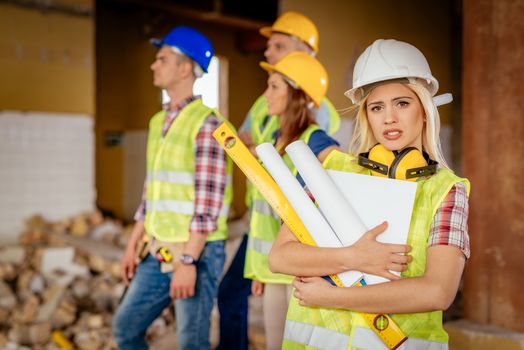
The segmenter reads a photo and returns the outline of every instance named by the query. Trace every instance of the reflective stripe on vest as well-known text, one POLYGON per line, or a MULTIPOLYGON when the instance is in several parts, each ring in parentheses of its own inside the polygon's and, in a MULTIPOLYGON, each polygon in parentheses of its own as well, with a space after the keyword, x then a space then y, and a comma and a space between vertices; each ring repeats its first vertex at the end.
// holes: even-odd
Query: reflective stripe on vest
POLYGON ((255 199, 252 204, 254 212, 255 211, 261 214, 274 217, 275 219, 279 219, 279 217, 269 204, 269 203, 264 200, 260 199, 255 199))
POLYGON ((148 182, 153 180, 158 181, 176 183, 186 185, 194 185, 194 173, 186 172, 180 172, 164 170, 159 170, 153 173, 148 172, 147 177, 148 182))
MULTIPOLYGON (((411 255, 413 259, 406 271, 402 273, 402 277, 414 277, 423 275, 425 270, 428 237, 433 217, 450 189, 458 182, 464 182, 469 195, 469 181, 458 177, 446 169, 440 169, 437 173, 429 178, 425 178, 417 180, 417 190, 407 243, 412 247, 411 255)), ((357 313, 345 310, 302 307, 293 296, 288 307, 287 321, 302 322, 317 327, 324 328, 350 335, 351 341, 348 348, 378 349, 382 347, 373 345, 377 341, 383 346, 382 342, 368 326, 363 318, 357 313)), ((391 315, 393 319, 410 339, 400 349, 447 349, 448 336, 442 326, 442 313, 441 311, 391 315)), ((341 171, 368 173, 358 166, 355 157, 341 152, 334 151, 329 155, 324 163, 325 168, 341 171)), ((299 336, 289 335, 294 341, 285 340, 283 349, 303 349, 297 344, 306 344, 308 339, 295 339, 299 336)))
MULTIPOLYGON (((146 177, 147 181, 157 181, 168 182, 176 184, 187 185, 192 186, 195 180, 194 173, 186 172, 169 171, 165 170, 160 170, 153 173, 148 173, 146 177)), ((232 185, 232 176, 228 174, 226 177, 226 185, 232 185)))
POLYGON ((248 249, 251 249, 261 254, 265 255, 269 255, 269 253, 272 247, 273 242, 264 241, 264 240, 254 237, 250 236, 249 238, 248 236, 248 249))
POLYGON ((332 350, 346 349, 348 347, 350 339, 349 335, 325 328, 305 323, 288 320, 286 320, 284 334, 284 339, 307 346, 311 346, 319 349, 332 350))
MULTIPOLYGON (((353 334, 352 345, 353 348, 357 348, 361 350, 390 350, 372 330, 367 328, 355 327, 353 334)), ((447 343, 436 342, 418 338, 409 338, 396 350, 447 350, 449 347, 447 343)))
MULTIPOLYGON (((166 200, 148 200, 146 203, 147 210, 151 209, 152 210, 160 212, 170 212, 182 214, 187 215, 194 215, 194 202, 190 201, 166 200)), ((219 217, 227 217, 229 210, 230 206, 222 204, 219 217)))

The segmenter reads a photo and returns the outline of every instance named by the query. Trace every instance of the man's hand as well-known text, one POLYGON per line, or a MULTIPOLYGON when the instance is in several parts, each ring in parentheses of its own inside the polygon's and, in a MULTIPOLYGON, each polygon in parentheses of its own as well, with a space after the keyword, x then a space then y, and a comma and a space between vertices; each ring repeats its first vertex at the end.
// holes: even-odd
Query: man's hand
POLYGON ((135 273, 137 264, 136 261, 136 248, 134 244, 129 244, 126 249, 123 258, 121 259, 120 266, 121 275, 125 284, 128 286, 135 273))
POLYGON ((121 259, 120 266, 121 275, 125 284, 128 286, 136 271, 137 263, 137 242, 142 239, 145 232, 144 229, 144 221, 136 221, 133 227, 132 233, 130 238, 127 244, 125 252, 123 258, 121 259))
POLYGON ((178 262, 175 267, 171 281, 170 286, 170 297, 173 299, 181 299, 193 297, 195 293, 195 287, 196 283, 197 271, 196 266, 192 264, 190 265, 185 265, 178 262))
POLYGON ((366 232, 357 242, 348 248, 351 252, 355 265, 359 271, 383 277, 392 280, 400 279, 400 277, 390 272, 390 270, 400 272, 406 270, 408 263, 412 260, 411 256, 402 254, 407 253, 412 249, 408 245, 380 243, 377 240, 378 235, 384 232, 388 226, 386 221, 383 223, 366 232))

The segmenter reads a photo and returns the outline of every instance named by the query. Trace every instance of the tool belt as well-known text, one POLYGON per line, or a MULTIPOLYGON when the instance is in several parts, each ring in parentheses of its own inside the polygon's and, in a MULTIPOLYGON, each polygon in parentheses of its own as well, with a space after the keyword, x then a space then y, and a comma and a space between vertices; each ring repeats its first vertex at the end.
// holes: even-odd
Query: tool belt
POLYGON ((185 243, 173 243, 161 241, 152 236, 146 234, 137 244, 136 253, 137 251, 136 261, 138 265, 149 253, 160 262, 160 270, 162 273, 167 272, 173 272, 175 269, 175 262, 180 260, 185 243))
POLYGON ((175 262, 179 261, 181 255, 183 251, 185 243, 181 242, 180 243, 166 242, 161 241, 157 239, 150 235, 146 246, 145 252, 150 254, 157 259, 160 263, 160 268, 162 273, 173 272, 174 270, 175 262))

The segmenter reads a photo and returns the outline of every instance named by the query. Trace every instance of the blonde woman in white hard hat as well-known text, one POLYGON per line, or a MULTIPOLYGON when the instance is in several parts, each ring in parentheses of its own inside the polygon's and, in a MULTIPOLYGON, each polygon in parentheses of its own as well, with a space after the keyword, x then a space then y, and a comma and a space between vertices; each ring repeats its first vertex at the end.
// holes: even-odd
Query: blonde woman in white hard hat
MULTIPOLYGON (((279 116, 280 128, 272 134, 272 141, 282 155, 286 146, 293 141, 300 139, 307 143, 321 161, 333 150, 338 148, 338 143, 316 124, 309 109, 310 105, 318 106, 327 92, 328 78, 325 69, 315 58, 303 52, 292 52, 273 65, 262 61, 261 67, 269 72, 268 87, 264 93, 270 114, 279 116)), ((254 190, 252 194, 252 209, 244 272, 244 277, 252 280, 252 294, 263 297, 264 328, 266 335, 266 349, 280 349, 282 342, 286 311, 291 292, 292 276, 272 273, 268 265, 268 253, 280 227, 280 219, 258 191, 254 190)), ((296 171, 285 154, 284 160, 291 170, 296 171)))
POLYGON ((390 275, 391 282, 362 287, 341 288, 333 286, 320 277, 348 270, 362 270, 364 262, 376 260, 375 256, 358 254, 370 241, 370 237, 384 231, 387 224, 382 224, 369 231, 352 247, 330 249, 307 246, 299 243, 287 227, 283 226, 270 254, 271 271, 299 276, 292 282, 296 289, 288 311, 283 348, 301 349, 307 347, 342 349, 387 349, 358 313, 392 314, 392 318, 408 338, 398 349, 448 349, 448 336, 442 326, 442 311, 448 308, 454 300, 466 260, 470 254, 467 222, 468 210, 469 180, 453 175, 442 155, 439 139, 439 115, 433 98, 438 88, 438 81, 434 78, 424 55, 411 44, 393 40, 376 40, 359 58, 355 66, 353 88, 345 93, 359 107, 353 139, 354 154, 332 152, 324 163, 325 168, 417 181, 417 191, 407 243, 413 248, 409 254, 413 260, 403 268, 395 268, 405 263, 399 258, 397 264, 390 265, 389 270, 404 270, 400 279, 380 267, 371 273, 385 276, 390 275), (347 261, 350 250, 356 259, 347 261))

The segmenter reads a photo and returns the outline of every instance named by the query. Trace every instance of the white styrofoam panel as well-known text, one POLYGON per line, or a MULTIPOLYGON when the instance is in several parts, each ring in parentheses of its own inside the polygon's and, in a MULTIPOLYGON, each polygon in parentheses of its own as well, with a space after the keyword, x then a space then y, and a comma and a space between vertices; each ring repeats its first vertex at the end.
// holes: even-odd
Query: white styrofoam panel
POLYGON ((14 241, 23 228, 23 220, 37 213, 49 220, 60 220, 82 212, 91 211, 95 209, 94 164, 94 141, 93 118, 86 115, 75 115, 56 113, 0 111, 0 242, 9 243, 14 241))

